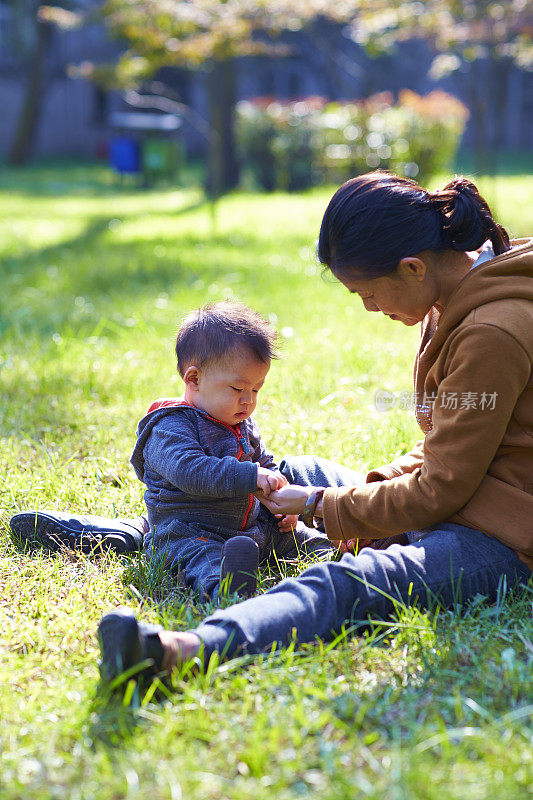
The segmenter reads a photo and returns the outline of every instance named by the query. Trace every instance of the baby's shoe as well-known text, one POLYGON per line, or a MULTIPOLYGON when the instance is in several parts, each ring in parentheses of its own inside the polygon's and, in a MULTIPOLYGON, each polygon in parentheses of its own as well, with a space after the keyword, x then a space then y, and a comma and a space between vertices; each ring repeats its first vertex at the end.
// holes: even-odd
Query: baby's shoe
POLYGON ((245 598, 251 597, 255 593, 257 586, 256 572, 259 562, 259 547, 254 540, 246 536, 236 536, 226 541, 222 549, 221 576, 222 589, 230 593, 236 593, 245 598))
POLYGON ((76 515, 62 512, 42 510, 21 512, 11 517, 10 524, 14 536, 22 542, 47 548, 53 551, 60 550, 62 546, 87 552, 103 549, 112 549, 120 553, 134 552, 142 549, 144 536, 149 530, 148 521, 143 517, 132 519, 115 519, 91 515, 76 515))

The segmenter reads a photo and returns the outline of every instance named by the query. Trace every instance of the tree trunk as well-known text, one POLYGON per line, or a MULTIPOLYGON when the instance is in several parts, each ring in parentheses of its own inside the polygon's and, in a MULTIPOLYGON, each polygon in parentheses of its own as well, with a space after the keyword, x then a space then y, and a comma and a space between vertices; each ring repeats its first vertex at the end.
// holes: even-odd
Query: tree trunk
POLYGON ((233 58, 222 61, 213 61, 207 76, 207 86, 210 124, 211 128, 209 145, 207 190, 211 197, 217 197, 238 185, 239 179, 239 170, 235 148, 235 115, 236 95, 235 66, 233 58))
POLYGON ((470 102, 475 121, 475 132, 474 143, 475 153, 474 164, 476 173, 489 174, 493 175, 498 173, 498 162, 504 139, 506 119, 507 90, 510 70, 512 63, 510 59, 490 54, 489 59, 484 61, 475 62, 470 89, 470 102))
POLYGON ((507 121, 507 99, 509 79, 512 63, 510 58, 491 56, 492 73, 494 84, 494 127, 493 150, 493 161, 494 173, 497 174, 499 165, 498 163, 500 155, 504 145, 505 133, 505 129, 507 121))
POLYGON ((486 74, 484 74, 484 63, 480 61, 473 61, 471 67, 469 93, 469 105, 474 118, 474 169, 477 175, 487 173, 490 169, 490 150, 488 132, 488 102, 489 88, 486 74))
POLYGON ((29 62, 26 91, 19 117, 17 126, 8 158, 9 163, 17 165, 25 163, 29 158, 37 127, 43 91, 45 59, 50 39, 50 25, 36 19, 35 24, 36 37, 34 53, 29 62))

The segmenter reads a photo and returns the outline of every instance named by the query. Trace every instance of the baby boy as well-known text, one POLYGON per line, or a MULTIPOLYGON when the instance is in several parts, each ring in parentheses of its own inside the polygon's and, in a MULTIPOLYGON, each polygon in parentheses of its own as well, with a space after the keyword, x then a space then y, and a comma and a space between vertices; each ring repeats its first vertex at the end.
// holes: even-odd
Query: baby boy
POLYGON ((276 519, 258 500, 286 483, 273 458, 263 447, 258 429, 251 417, 275 352, 275 331, 260 315, 240 303, 222 302, 204 307, 187 315, 177 334, 176 351, 179 372, 186 386, 183 398, 159 400, 152 404, 137 428, 138 439, 131 460, 137 475, 146 485, 145 498, 150 529, 144 544, 149 556, 164 559, 166 567, 185 576, 185 583, 205 598, 215 599, 221 589, 247 596, 256 590, 255 571, 259 563, 274 555, 281 558, 331 550, 332 546, 325 536, 307 528, 293 516, 276 519))

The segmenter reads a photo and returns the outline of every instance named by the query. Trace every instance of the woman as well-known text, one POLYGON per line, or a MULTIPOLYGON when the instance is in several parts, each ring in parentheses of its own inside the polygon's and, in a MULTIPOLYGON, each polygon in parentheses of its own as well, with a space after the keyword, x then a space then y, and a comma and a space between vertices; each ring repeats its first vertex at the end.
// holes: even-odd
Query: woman
POLYGON ((138 623, 130 612, 121 609, 103 618, 99 627, 104 673, 110 676, 146 656, 154 658, 158 668, 168 669, 203 650, 205 658, 215 651, 230 656, 243 649, 252 654, 295 637, 300 643, 330 636, 346 625, 363 625, 369 616, 387 618, 398 601, 420 605, 464 603, 479 593, 493 600, 503 579, 509 588, 530 578, 533 558, 533 240, 511 242, 472 183, 457 178, 440 191, 428 192, 411 180, 378 171, 347 181, 334 195, 323 218, 317 257, 350 292, 361 297, 365 309, 410 326, 422 322, 422 337, 415 365, 416 416, 425 436, 410 452, 388 466, 372 470, 361 485, 350 471, 317 459, 287 459, 282 467, 291 484, 263 500, 273 513, 296 514, 323 522, 327 536, 349 550, 350 544, 385 541, 387 548, 365 547, 355 556, 346 551, 340 562, 318 563, 294 579, 285 580, 268 592, 210 616, 194 631, 178 634, 138 623))

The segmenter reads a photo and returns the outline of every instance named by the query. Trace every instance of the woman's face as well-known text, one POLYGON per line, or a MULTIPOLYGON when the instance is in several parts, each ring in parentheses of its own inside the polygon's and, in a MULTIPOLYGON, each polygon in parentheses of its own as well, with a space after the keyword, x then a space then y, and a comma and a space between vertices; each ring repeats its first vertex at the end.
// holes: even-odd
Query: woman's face
POLYGON ((406 259, 401 262, 396 272, 386 276, 370 279, 359 278, 355 274, 351 276, 338 278, 350 293, 359 295, 367 311, 380 312, 392 319, 408 326, 412 326, 422 321, 438 298, 438 293, 427 271, 424 263, 418 258, 411 261, 406 259))

